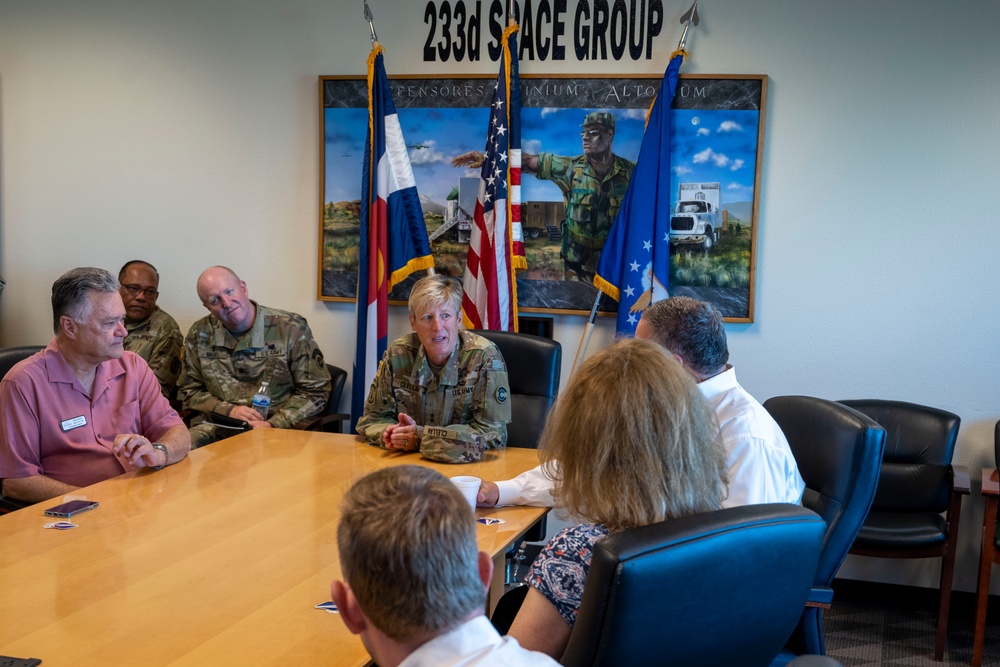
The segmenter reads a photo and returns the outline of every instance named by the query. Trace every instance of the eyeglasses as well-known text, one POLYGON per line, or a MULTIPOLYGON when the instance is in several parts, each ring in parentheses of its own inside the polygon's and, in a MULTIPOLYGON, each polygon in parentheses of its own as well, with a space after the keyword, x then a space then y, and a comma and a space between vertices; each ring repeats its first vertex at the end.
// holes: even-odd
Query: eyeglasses
POLYGON ((595 129, 591 129, 589 130, 585 130, 581 131, 581 137, 588 137, 593 138, 598 136, 602 134, 605 130, 595 129))
POLYGON ((139 285, 135 284, 125 284, 123 286, 130 295, 137 296, 141 291, 147 298, 152 299, 158 296, 158 291, 153 288, 143 288, 139 285))

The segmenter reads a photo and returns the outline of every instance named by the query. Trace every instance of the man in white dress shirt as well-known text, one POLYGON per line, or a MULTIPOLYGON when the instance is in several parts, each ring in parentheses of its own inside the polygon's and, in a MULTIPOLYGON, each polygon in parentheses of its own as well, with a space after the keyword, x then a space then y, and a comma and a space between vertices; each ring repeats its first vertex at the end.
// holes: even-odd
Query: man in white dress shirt
POLYGON ((514 638, 500 636, 484 614, 486 593, 492 578, 493 562, 489 555, 477 549, 475 519, 465 498, 447 478, 432 469, 415 465, 402 465, 378 470, 357 481, 344 497, 337 538, 343 581, 334 581, 330 592, 346 627, 360 638, 379 667, 465 667, 478 666, 523 667, 559 667, 549 656, 522 648, 514 638))
MULTIPOLYGON (((723 507, 779 502, 800 504, 805 486, 787 441, 777 424, 761 404, 738 384, 733 366, 728 363, 729 351, 721 313, 711 304, 686 297, 671 297, 652 304, 644 310, 636 330, 636 337, 654 341, 670 352, 696 381, 701 392, 716 414, 720 427, 720 436, 726 450, 730 483, 723 507)), ((479 506, 514 505, 553 506, 551 476, 540 466, 513 479, 499 482, 483 481, 479 496, 479 506)))

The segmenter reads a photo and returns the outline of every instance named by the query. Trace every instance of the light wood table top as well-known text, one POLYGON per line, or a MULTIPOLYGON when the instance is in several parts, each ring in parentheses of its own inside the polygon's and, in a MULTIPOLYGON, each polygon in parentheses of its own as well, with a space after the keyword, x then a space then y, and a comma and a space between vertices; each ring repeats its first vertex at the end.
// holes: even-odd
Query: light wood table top
MULTIPOLYGON (((187 459, 163 470, 129 473, 81 490, 77 495, 101 502, 99 508, 72 518, 78 527, 64 531, 41 528, 53 518, 43 516, 42 509, 59 503, 56 499, 0 517, 0 655, 41 658, 45 667, 99 665, 103 667, 177 665, 364 665, 370 660, 360 641, 346 630, 338 616, 313 607, 329 599, 329 583, 340 575, 336 536, 340 499, 354 480, 377 468, 412 462, 434 468, 447 476, 472 475, 492 480, 508 479, 538 464, 535 450, 512 449, 488 455, 481 463, 457 465, 436 464, 413 454, 393 453, 365 445, 353 436, 281 430, 258 430, 192 452, 187 459)), ((504 552, 546 509, 512 507, 477 511, 477 516, 497 516, 506 523, 477 527, 479 546, 502 565, 504 552)))

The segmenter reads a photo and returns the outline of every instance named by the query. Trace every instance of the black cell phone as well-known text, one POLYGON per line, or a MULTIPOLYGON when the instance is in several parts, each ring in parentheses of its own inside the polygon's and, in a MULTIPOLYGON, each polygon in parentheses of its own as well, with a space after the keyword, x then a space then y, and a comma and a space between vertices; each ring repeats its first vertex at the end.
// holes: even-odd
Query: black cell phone
POLYGON ((44 515, 49 516, 67 518, 83 512, 91 510, 99 506, 98 501, 80 500, 73 500, 44 510, 44 515))
POLYGON ((42 659, 32 658, 17 658, 6 656, 0 656, 0 667, 34 667, 42 663, 42 659))

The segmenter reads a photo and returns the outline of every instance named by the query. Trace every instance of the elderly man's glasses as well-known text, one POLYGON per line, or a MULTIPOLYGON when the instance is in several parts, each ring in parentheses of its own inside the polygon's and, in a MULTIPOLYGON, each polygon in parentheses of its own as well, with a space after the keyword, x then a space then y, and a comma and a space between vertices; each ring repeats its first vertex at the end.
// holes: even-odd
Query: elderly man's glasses
POLYGON ((139 285, 135 284, 125 284, 123 286, 130 295, 137 296, 140 292, 150 299, 154 298, 158 295, 158 291, 153 288, 143 288, 139 285))

